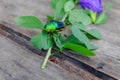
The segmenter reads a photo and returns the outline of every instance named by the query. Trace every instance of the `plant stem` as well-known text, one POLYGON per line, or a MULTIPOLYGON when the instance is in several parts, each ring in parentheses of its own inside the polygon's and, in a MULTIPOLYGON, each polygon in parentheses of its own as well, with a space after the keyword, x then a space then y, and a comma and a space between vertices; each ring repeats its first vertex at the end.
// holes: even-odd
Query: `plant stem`
POLYGON ((67 17, 69 13, 70 12, 67 12, 62 19, 61 22, 64 22, 67 17))
POLYGON ((49 49, 47 53, 43 62, 41 66, 41 69, 45 69, 46 67, 47 62, 48 60, 51 55, 51 51, 52 47, 50 48, 49 49))

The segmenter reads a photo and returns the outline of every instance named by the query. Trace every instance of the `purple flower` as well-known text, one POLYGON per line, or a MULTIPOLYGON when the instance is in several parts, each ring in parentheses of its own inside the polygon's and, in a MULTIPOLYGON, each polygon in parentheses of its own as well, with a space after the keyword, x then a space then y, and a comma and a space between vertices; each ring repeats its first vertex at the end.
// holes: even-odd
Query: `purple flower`
POLYGON ((101 13, 102 11, 102 1, 100 0, 80 0, 80 4, 83 9, 89 9, 97 13, 101 13))

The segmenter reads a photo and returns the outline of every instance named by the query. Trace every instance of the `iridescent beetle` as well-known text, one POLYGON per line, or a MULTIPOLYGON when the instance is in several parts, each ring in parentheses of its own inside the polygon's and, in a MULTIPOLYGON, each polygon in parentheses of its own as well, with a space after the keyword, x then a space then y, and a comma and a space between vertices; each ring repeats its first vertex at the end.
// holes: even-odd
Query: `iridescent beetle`
POLYGON ((64 24, 65 23, 61 22, 55 20, 53 20, 49 22, 44 26, 46 27, 44 27, 46 31, 51 32, 53 32, 58 31, 56 32, 64 30, 64 24))

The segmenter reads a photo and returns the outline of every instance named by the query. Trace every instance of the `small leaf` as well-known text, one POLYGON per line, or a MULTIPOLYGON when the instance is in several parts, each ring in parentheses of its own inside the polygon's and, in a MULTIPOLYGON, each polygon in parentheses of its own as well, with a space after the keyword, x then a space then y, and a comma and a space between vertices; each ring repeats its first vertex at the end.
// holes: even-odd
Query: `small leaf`
POLYGON ((36 34, 38 35, 33 36, 30 41, 34 47, 35 47, 41 50, 42 48, 41 38, 41 34, 36 34))
POLYGON ((58 0, 58 1, 55 8, 53 14, 54 12, 54 17, 63 17, 64 13, 65 15, 64 6, 67 1, 68 0, 58 0))
POLYGON ((54 20, 54 17, 49 15, 48 14, 47 19, 51 21, 54 20))
POLYGON ((48 35, 46 32, 42 31, 41 37, 41 41, 43 45, 42 44, 43 48, 44 50, 45 48, 45 50, 50 48, 51 46, 52 48, 53 43, 52 39, 49 33, 48 35))
MULTIPOLYGON (((64 44, 68 43, 72 43, 82 45, 80 46, 86 47, 83 43, 78 40, 75 36, 71 35, 64 41, 64 44)), ((94 50, 98 48, 92 44, 91 45, 91 50, 94 50)))
POLYGON ((113 4, 111 3, 109 3, 105 8, 105 10, 110 10, 112 8, 113 4))
POLYGON ((63 46, 61 42, 62 42, 60 38, 61 37, 60 34, 57 34, 53 36, 53 38, 57 47, 61 50, 59 51, 62 51, 63 46))
POLYGON ((105 12, 102 12, 99 16, 95 24, 99 25, 102 24, 106 23, 108 19, 106 15, 105 16, 105 12))
POLYGON ((65 11, 68 12, 72 10, 75 6, 74 2, 70 0, 70 1, 67 2, 64 7, 65 11))
POLYGON ((79 41, 75 36, 71 35, 64 41, 64 44, 70 42, 78 44, 82 44, 83 43, 79 41))
POLYGON ((43 28, 43 24, 39 19, 34 16, 21 16, 16 18, 15 17, 15 22, 17 25, 29 28, 41 28, 42 29, 43 28))
POLYGON ((98 49, 98 47, 92 44, 91 43, 91 47, 90 50, 94 50, 98 49))
POLYGON ((98 30, 94 29, 90 29, 92 30, 85 30, 88 34, 97 39, 102 39, 102 35, 101 34, 98 30))
POLYGON ((87 30, 85 28, 84 25, 78 23, 74 24, 74 26, 77 26, 78 27, 78 29, 86 33, 88 33, 86 35, 88 35, 88 36, 93 38, 93 37, 97 39, 101 39, 102 37, 101 33, 98 30, 94 29, 87 30), (88 35, 89 34, 89 35, 88 35))
POLYGON ((73 24, 79 22, 77 23, 81 23, 85 25, 85 26, 91 24, 91 20, 87 13, 83 10, 81 9, 75 9, 71 11, 70 10, 69 21, 73 24))
POLYGON ((50 36, 50 35, 43 31, 41 33, 37 35, 32 38, 31 39, 30 41, 33 45, 34 46, 39 49, 43 49, 46 50, 50 48, 51 46, 52 48, 53 42, 53 41, 50 36))
POLYGON ((58 0, 52 0, 51 2, 51 6, 54 11, 56 8, 56 4, 60 1, 58 0))
POLYGON ((77 52, 81 55, 86 56, 94 56, 97 55, 86 48, 80 45, 79 45, 72 43, 66 43, 64 46, 64 48, 70 49, 77 52))
POLYGON ((71 30, 73 34, 78 40, 84 44, 85 44, 85 45, 90 51, 91 48, 91 44, 89 40, 85 34, 80 30, 81 28, 81 26, 77 25, 73 25, 71 28, 71 30))
POLYGON ((85 9, 84 12, 89 15, 90 14, 90 10, 89 9, 85 9))

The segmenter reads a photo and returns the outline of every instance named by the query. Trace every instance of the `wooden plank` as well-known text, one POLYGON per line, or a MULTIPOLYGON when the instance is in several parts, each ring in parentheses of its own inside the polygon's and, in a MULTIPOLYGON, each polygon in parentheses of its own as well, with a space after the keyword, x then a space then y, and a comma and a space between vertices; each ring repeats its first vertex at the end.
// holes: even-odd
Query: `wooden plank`
POLYGON ((49 67, 44 70, 41 70, 40 67, 40 63, 42 62, 43 58, 39 56, 34 54, 30 51, 25 48, 22 47, 18 45, 4 37, 0 35, 0 77, 1 75, 0 80, 65 80, 70 79, 68 80, 73 80, 75 79, 71 76, 70 78, 70 74, 69 74, 65 71, 59 67, 55 65, 50 63, 49 61, 48 65, 49 67))
MULTIPOLYGON (((120 36, 119 32, 120 30, 119 26, 120 18, 119 19, 120 15, 119 15, 120 13, 119 8, 120 8, 119 4, 120 4, 119 0, 110 0, 108 1, 104 1, 104 5, 108 4, 110 1, 114 5, 112 9, 107 13, 109 17, 109 21, 105 24, 100 26, 94 26, 92 25, 88 27, 93 28, 95 28, 101 31, 101 32, 103 36, 103 40, 99 41, 93 41, 98 47, 99 45, 99 49, 95 51, 97 54, 97 56, 95 57, 90 58, 86 58, 79 56, 74 55, 74 53, 69 51, 63 53, 71 57, 88 65, 89 65, 95 69, 98 69, 98 71, 100 71, 110 75, 118 79, 120 78, 120 74, 117 73, 120 73, 120 36), (100 64, 104 64, 102 69, 99 69, 98 68, 100 64)), ((0 3, 1 8, 0 9, 0 18, 7 22, 8 23, 12 24, 12 26, 6 25, 8 26, 16 31, 20 32, 30 37, 40 31, 36 30, 33 30, 35 31, 28 29, 24 29, 20 27, 14 26, 13 28, 14 23, 13 20, 16 16, 27 15, 33 15, 37 16, 43 20, 45 23, 45 14, 51 12, 49 5, 49 1, 45 0, 39 0, 41 1, 35 0, 29 0, 29 2, 24 3, 23 4, 24 0, 13 0, 13 2, 10 0, 4 1, 6 0, 1 0, 0 3), (47 5, 44 5, 45 4, 47 5)))
MULTIPOLYGON (((71 73, 75 73, 74 74, 79 76, 80 78, 81 76, 85 79, 84 80, 87 78, 87 79, 91 79, 95 80, 94 79, 96 80, 97 76, 98 77, 104 80, 110 80, 108 79, 112 80, 116 80, 116 79, 106 74, 102 73, 99 71, 95 69, 90 66, 83 63, 78 60, 73 58, 68 55, 63 54, 59 54, 54 57, 51 57, 50 60, 51 61, 63 68, 71 73), (90 72, 90 73, 87 72, 81 69, 84 69, 90 72), (89 74, 91 73, 95 75, 93 75, 89 74), (96 73, 93 73, 94 72, 96 73)), ((24 36, 24 35, 14 31, 14 30, 11 29, 3 25, 0 25, 0 34, 1 34, 12 40, 17 43, 27 48, 33 52, 40 55, 40 56, 44 56, 46 52, 44 51, 40 51, 31 45, 28 40, 30 39, 26 36, 24 36)), ((54 48, 54 52, 56 51, 54 48)))
MULTIPOLYGON (((27 15, 31 15, 36 16, 42 20, 44 24, 46 20, 46 14, 47 16, 49 12, 50 15, 51 11, 49 10, 51 10, 49 2, 51 1, 49 0, 33 0, 35 1, 31 0, 27 1, 23 0, 16 0, 18 1, 14 0, 10 1, 12 0, 0 0, 0 18, 1 18, 0 20, 3 21, 7 22, 12 24, 13 26, 14 24, 15 26, 14 19, 18 16, 27 15)), ((26 34, 27 36, 31 35, 31 36, 35 34, 37 32, 39 32, 39 30, 34 30, 34 31, 30 29, 22 28, 17 26, 17 29, 16 26, 12 27, 14 26, 11 27, 15 29, 16 29, 16 30, 21 32, 22 34, 22 32, 26 34)))
MULTIPOLYGON (((3 80, 89 80, 87 79, 96 80, 100 80, 100 79, 89 73, 81 69, 77 70, 81 72, 80 73, 79 75, 74 74, 74 72, 69 73, 69 72, 54 64, 50 62, 46 65, 49 66, 45 69, 44 70, 40 69, 40 63, 42 62, 43 58, 33 53, 29 50, 26 48, 19 45, 7 38, 1 35, 0 36, 0 79, 3 80)), ((69 66, 71 65, 71 71, 73 67, 74 68, 76 67, 74 66, 68 62, 65 63, 70 65, 66 65, 69 66)))

